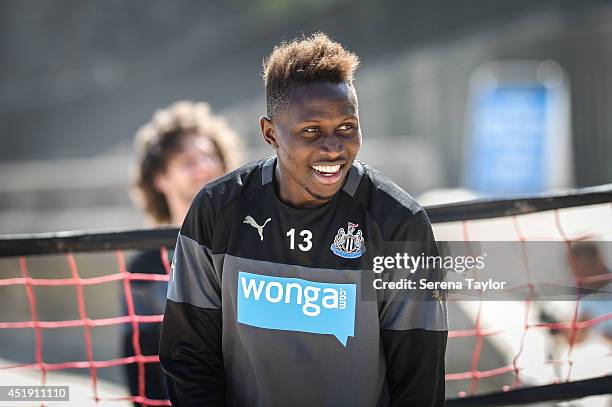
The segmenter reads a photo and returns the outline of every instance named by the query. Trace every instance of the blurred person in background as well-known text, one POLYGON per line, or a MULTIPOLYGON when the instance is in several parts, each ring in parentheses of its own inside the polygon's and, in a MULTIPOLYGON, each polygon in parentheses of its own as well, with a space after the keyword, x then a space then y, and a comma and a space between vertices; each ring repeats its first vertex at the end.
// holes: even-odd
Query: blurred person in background
MULTIPOLYGON (((572 284, 559 285, 564 291, 556 291, 569 299, 564 301, 550 301, 540 302, 540 319, 546 323, 566 323, 570 326, 549 329, 548 361, 553 369, 555 381, 568 380, 582 380, 609 375, 610 371, 609 361, 601 356, 610 353, 612 341, 612 320, 604 318, 610 311, 610 296, 612 286, 610 282, 610 271, 598 243, 593 241, 576 241, 571 243, 566 257, 572 273, 570 280, 576 279, 572 284), (569 361, 588 361, 588 363, 573 364, 569 361), (596 323, 582 326, 578 325, 588 321, 596 323), (575 316, 576 327, 571 325, 575 316)), ((555 406, 589 407, 609 406, 609 395, 599 395, 569 402, 556 403, 555 406)))
MULTIPOLYGON (((579 306, 578 322, 593 320, 606 315, 611 310, 610 294, 612 290, 612 284, 610 280, 610 271, 596 242, 586 241, 582 242, 575 242, 570 246, 569 259, 570 265, 576 278, 581 300, 579 306)), ((603 320, 589 328, 578 331, 576 340, 581 339, 580 334, 585 334, 591 331, 601 335, 609 341, 612 341, 612 320, 603 320)))
MULTIPOLYGON (((241 160, 241 151, 238 137, 222 117, 212 114, 208 104, 180 101, 156 112, 149 123, 145 124, 135 135, 136 158, 132 176, 132 194, 135 202, 146 214, 153 226, 167 225, 180 226, 194 197, 204 185, 238 166, 241 160)), ((131 281, 131 289, 136 315, 160 315, 164 313, 167 283, 152 281, 131 281)), ((168 399, 164 376, 159 363, 144 363, 145 394, 148 399, 168 399)), ((138 253, 131 261, 127 271, 134 273, 167 274, 159 249, 138 253)), ((161 323, 140 323, 139 328, 139 346, 143 355, 157 355, 161 323)), ((139 396, 139 375, 137 363, 129 363, 126 367, 131 396, 139 396)), ((125 357, 134 356, 133 331, 130 324, 126 324, 123 336, 123 352, 125 357)))

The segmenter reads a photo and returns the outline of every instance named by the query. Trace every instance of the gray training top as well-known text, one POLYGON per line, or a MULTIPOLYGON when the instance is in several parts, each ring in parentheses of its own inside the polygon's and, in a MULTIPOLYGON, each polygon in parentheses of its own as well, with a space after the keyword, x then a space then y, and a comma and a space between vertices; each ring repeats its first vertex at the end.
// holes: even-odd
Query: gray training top
MULTIPOLYGON (((313 209, 294 209, 280 201, 275 191, 273 177, 276 158, 272 157, 245 166, 207 185, 194 200, 179 235, 173 261, 161 341, 160 358, 168 379, 170 398, 175 406, 202 405, 261 406, 376 406, 399 405, 440 406, 444 399, 444 359, 447 325, 446 302, 435 292, 400 289, 375 290, 371 280, 380 276, 371 272, 373 257, 390 253, 389 247, 409 247, 413 254, 438 255, 429 220, 423 209, 403 190, 369 166, 357 161, 353 163, 343 187, 330 202, 313 209)), ((440 274, 431 272, 424 277, 431 281, 441 279, 440 274)), ((394 279, 401 274, 388 273, 386 278, 394 279)))

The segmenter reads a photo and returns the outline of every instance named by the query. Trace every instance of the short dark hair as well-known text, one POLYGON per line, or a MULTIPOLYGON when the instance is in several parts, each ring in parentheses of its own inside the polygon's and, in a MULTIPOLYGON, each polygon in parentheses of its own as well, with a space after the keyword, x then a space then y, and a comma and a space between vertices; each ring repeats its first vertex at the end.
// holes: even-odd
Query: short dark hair
POLYGON ((164 194, 157 190, 154 184, 154 179, 156 175, 165 171, 169 159, 180 149, 182 141, 189 135, 196 135, 208 138, 214 144, 216 152, 222 163, 225 171, 231 170, 237 167, 242 160, 239 136, 233 131, 222 117, 211 113, 209 105, 203 102, 179 101, 163 109, 156 111, 150 121, 138 130, 135 137, 134 144, 136 152, 136 158, 132 172, 132 196, 138 206, 142 208, 155 224, 163 224, 171 222, 170 210, 164 194))
POLYGON ((354 73, 359 65, 359 58, 353 53, 345 49, 340 43, 332 41, 326 34, 320 32, 289 42, 284 42, 276 46, 268 58, 264 61, 263 74, 266 92, 267 116, 272 119, 290 101, 292 91, 295 87, 313 82, 328 81, 335 83, 345 82, 352 86, 354 73))

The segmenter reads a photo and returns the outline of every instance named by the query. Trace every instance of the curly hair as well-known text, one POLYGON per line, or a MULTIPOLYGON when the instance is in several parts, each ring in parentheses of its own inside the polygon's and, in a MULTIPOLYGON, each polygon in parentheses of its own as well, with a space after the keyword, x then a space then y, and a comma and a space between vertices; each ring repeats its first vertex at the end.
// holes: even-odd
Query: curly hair
POLYGON ((326 34, 320 32, 289 42, 284 42, 274 48, 269 57, 264 61, 263 70, 263 75, 266 92, 267 116, 272 119, 290 102, 293 89, 298 86, 319 81, 328 81, 336 83, 345 82, 352 87, 353 76, 360 63, 359 58, 353 53, 345 49, 340 43, 332 41, 326 34))
POLYGON ((136 152, 136 158, 132 171, 132 197, 135 202, 151 219, 156 224, 170 223, 171 219, 168 203, 164 195, 156 189, 154 182, 155 176, 164 171, 169 159, 181 148, 181 143, 186 136, 197 134, 208 138, 213 144, 226 172, 236 168, 240 163, 242 159, 240 155, 240 139, 221 116, 213 115, 208 104, 203 102, 179 101, 163 109, 156 111, 151 120, 137 131, 134 141, 134 145, 136 152))

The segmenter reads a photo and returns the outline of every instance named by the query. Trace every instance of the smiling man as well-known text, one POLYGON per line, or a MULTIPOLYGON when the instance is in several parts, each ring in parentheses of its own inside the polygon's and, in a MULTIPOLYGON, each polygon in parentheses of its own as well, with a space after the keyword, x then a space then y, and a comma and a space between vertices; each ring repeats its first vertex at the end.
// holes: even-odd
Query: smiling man
POLYGON ((428 216, 407 193, 369 166, 356 160, 362 139, 353 75, 359 63, 358 58, 321 33, 276 47, 263 66, 268 114, 259 120, 264 140, 275 150, 275 156, 246 165, 203 188, 194 200, 178 236, 162 332, 160 359, 168 378, 170 395, 174 406, 315 406, 440 406, 444 404, 444 358, 447 335, 446 303, 428 291, 427 302, 403 292, 376 292, 368 279, 371 260, 382 242, 416 242, 415 254, 438 255, 428 216))

